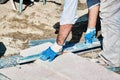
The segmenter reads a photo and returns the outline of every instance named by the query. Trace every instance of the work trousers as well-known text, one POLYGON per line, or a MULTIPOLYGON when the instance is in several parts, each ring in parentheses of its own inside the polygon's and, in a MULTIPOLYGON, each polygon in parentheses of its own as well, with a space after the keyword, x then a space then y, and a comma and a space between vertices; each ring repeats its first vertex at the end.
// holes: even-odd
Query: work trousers
MULTIPOLYGON (((64 4, 63 11, 60 18, 60 25, 70 24, 74 24, 78 18, 77 15, 77 14, 78 0, 64 0, 64 4)), ((88 8, 91 8, 99 4, 100 1, 98 0, 87 0, 87 4, 88 8)))
POLYGON ((119 66, 120 66, 120 0, 101 0, 100 7, 100 11, 101 23, 101 27, 103 39, 103 50, 104 51, 100 52, 100 56, 101 54, 103 58, 114 65, 119 66))

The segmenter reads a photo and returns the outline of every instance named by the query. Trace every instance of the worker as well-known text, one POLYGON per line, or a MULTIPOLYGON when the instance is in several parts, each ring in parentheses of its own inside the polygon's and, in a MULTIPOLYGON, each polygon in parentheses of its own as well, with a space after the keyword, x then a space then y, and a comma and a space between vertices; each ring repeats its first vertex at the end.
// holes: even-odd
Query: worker
MULTIPOLYGON (((56 42, 51 46, 40 54, 40 59, 44 61, 46 61, 47 60, 51 62, 52 61, 59 55, 62 54, 63 47, 66 40, 68 36, 71 31, 73 24, 75 24, 76 20, 78 19, 76 13, 77 13, 78 1, 79 0, 64 0, 64 5, 62 13, 60 19, 60 27, 59 32, 57 36, 56 42)), ((96 39, 96 24, 98 16, 99 8, 99 0, 87 0, 88 11, 89 15, 88 22, 88 26, 85 36, 84 35, 85 40, 85 44, 92 44, 96 39)))

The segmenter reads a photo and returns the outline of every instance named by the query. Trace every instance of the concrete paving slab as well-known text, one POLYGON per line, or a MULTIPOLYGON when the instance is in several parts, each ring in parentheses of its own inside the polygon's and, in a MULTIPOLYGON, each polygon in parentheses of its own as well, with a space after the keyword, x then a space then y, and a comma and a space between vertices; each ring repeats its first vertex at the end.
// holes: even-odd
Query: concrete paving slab
POLYGON ((55 72, 59 72, 57 73, 63 74, 68 77, 69 77, 70 80, 120 80, 120 75, 117 74, 113 72, 108 70, 102 66, 99 65, 99 64, 92 62, 89 61, 83 58, 71 53, 67 54, 64 54, 58 57, 52 62, 51 63, 46 61, 46 62, 39 60, 38 59, 35 63, 41 66, 43 65, 45 67, 54 71, 55 72))
POLYGON ((48 42, 53 43, 56 41, 56 38, 49 38, 51 39, 46 39, 34 40, 30 40, 28 44, 29 47, 30 45, 30 47, 38 45, 43 44, 48 42))
POLYGON ((11 80, 11 79, 4 75, 0 73, 0 80, 11 80))
MULTIPOLYGON (((102 39, 97 40, 95 43, 94 41, 92 45, 84 44, 84 42, 73 43, 69 43, 69 41, 64 42, 66 43, 63 48, 63 51, 66 52, 73 52, 71 53, 81 52, 81 54, 87 51, 89 51, 95 49, 99 49, 97 48, 101 49, 101 43, 102 39)), ((32 47, 33 46, 39 45, 43 44, 42 45, 48 42, 52 43, 53 45, 56 39, 55 38, 51 38, 49 39, 35 40, 30 40, 28 45, 32 47)), ((40 47, 42 46, 38 46, 40 47)), ((44 47, 45 47, 45 46, 44 45, 44 47)))
POLYGON ((36 63, 27 64, 23 65, 19 65, 15 67, 0 69, 0 73, 5 75, 11 79, 12 80, 120 80, 120 75, 117 74, 113 72, 108 70, 102 66, 99 65, 95 63, 89 61, 81 57, 76 55, 76 54, 71 53, 68 53, 61 55, 54 60, 53 62, 44 61, 38 60, 34 62, 36 63))
POLYGON ((69 80, 62 75, 60 75, 53 71, 48 69, 43 66, 38 66, 34 63, 31 64, 21 65, 14 67, 8 68, 0 69, 0 73, 4 74, 5 75, 11 79, 9 80, 69 80))
POLYGON ((40 45, 38 45, 25 49, 20 51, 20 55, 24 57, 27 56, 34 55, 32 54, 37 54, 43 51, 48 48, 48 47, 52 45, 52 43, 51 42, 47 42, 40 45))

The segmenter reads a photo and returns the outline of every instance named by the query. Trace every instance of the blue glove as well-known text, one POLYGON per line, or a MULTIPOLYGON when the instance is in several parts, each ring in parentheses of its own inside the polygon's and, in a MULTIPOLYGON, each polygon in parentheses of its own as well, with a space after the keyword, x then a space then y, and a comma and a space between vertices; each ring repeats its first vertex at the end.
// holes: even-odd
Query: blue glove
POLYGON ((44 51, 40 54, 40 59, 44 61, 48 60, 50 62, 54 60, 58 55, 59 54, 55 53, 50 47, 44 51))
POLYGON ((96 37, 96 30, 94 30, 90 32, 85 34, 84 37, 85 43, 87 44, 91 44, 97 40, 96 37))

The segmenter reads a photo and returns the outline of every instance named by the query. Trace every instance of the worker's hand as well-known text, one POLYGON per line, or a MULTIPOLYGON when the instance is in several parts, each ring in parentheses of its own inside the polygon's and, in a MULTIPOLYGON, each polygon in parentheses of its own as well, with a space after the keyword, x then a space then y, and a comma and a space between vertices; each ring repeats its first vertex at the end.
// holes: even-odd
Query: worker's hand
POLYGON ((54 60, 58 55, 56 52, 54 52, 50 47, 44 51, 40 54, 40 59, 44 61, 48 60, 50 62, 54 60))
POLYGON ((94 31, 91 31, 85 34, 84 36, 84 40, 86 44, 91 44, 97 40, 96 37, 96 30, 92 30, 94 31))

